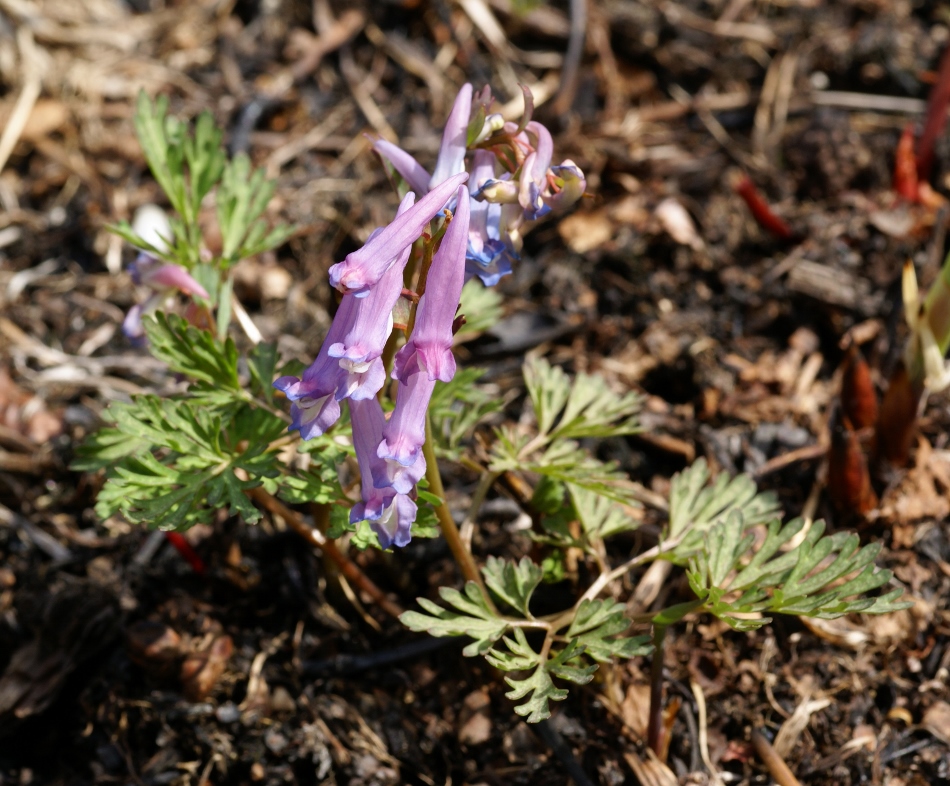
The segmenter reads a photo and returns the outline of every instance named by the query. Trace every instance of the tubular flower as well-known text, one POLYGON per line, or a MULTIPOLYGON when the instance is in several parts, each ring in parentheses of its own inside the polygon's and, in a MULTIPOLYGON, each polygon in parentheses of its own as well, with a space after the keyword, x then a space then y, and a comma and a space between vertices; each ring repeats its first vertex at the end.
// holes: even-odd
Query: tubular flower
POLYGON ((143 251, 130 266, 130 273, 134 283, 151 288, 152 294, 144 301, 131 307, 123 323, 123 331, 130 340, 140 340, 145 336, 141 321, 144 315, 156 309, 175 291, 191 296, 195 296, 208 300, 211 296, 182 266, 164 263, 143 251))
POLYGON ((460 89, 446 123, 441 141, 440 150, 432 177, 429 182, 430 189, 442 183, 452 176, 465 171, 464 159, 466 151, 467 131, 470 119, 472 103, 472 85, 466 82, 460 89))
POLYGON ((382 548, 386 549, 393 545, 400 547, 407 545, 411 538, 411 526, 416 517, 417 507, 412 499, 389 484, 377 485, 377 481, 388 474, 390 467, 376 456, 377 446, 382 438, 384 417, 380 404, 374 397, 363 401, 350 401, 350 407, 354 446, 361 474, 361 501, 352 508, 350 516, 351 524, 367 519, 376 533, 382 548))
POLYGON ((409 376, 419 371, 426 372, 430 379, 448 382, 454 377, 456 366, 452 350, 454 321, 465 277, 465 258, 468 241, 470 212, 468 190, 463 184, 457 191, 457 211, 447 228, 440 246, 433 258, 426 285, 426 292, 422 295, 417 308, 415 324, 411 338, 396 354, 393 378, 406 383, 409 376))
MULTIPOLYGON (((182 266, 162 262, 152 253, 143 250, 129 267, 130 274, 135 285, 148 287, 152 291, 149 297, 141 303, 132 306, 123 322, 123 331, 130 340, 137 342, 145 338, 141 320, 144 315, 156 309, 171 295, 176 292, 209 300, 211 296, 182 266)), ((162 209, 153 204, 144 204, 137 210, 133 220, 133 231, 153 249, 161 253, 168 249, 168 240, 173 234, 168 217, 162 209)))
POLYGON ((332 266, 329 271, 331 285, 345 293, 350 293, 360 298, 365 297, 397 259, 422 233, 430 221, 439 213, 458 187, 468 179, 468 174, 463 172, 450 178, 437 186, 378 233, 372 236, 363 247, 347 256, 343 261, 332 266))
MULTIPOLYGON (((292 376, 281 377, 273 384, 293 402, 291 430, 300 430, 302 438, 308 439, 321 435, 340 418, 339 401, 345 398, 360 400, 371 398, 382 388, 386 376, 381 356, 393 327, 392 310, 402 290, 402 275, 411 253, 411 243, 399 253, 390 268, 384 272, 376 286, 363 297, 352 294, 344 295, 318 356, 300 379, 292 376)), ((412 208, 414 196, 410 193, 402 200, 396 220, 412 208)))
MULTIPOLYGON (((377 457, 387 462, 387 466, 398 465, 411 471, 399 473, 404 481, 409 481, 411 486, 421 478, 425 471, 425 463, 421 452, 425 437, 426 413, 436 380, 431 378, 423 371, 411 375, 408 380, 399 385, 395 410, 383 429, 382 438, 378 444, 377 457), (421 472, 418 465, 422 463, 421 472)), ((397 468, 393 466, 391 473, 394 477, 397 468)))

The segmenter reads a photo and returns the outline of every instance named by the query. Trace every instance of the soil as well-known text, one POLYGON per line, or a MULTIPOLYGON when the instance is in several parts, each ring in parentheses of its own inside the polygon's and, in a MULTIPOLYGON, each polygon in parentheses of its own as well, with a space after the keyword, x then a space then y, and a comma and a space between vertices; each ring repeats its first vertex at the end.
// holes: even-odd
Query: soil
MULTIPOLYGON (((848 346, 860 345, 883 391, 906 338, 900 294, 901 265, 911 258, 924 288, 935 280, 946 250, 947 209, 902 203, 892 187, 895 152, 904 125, 921 123, 950 25, 946 4, 890 0, 790 0, 779 3, 619 0, 587 3, 585 46, 576 72, 564 57, 572 27, 585 23, 566 2, 394 0, 379 3, 225 0, 0 0, 0 149, 14 145, 0 172, 0 784, 565 784, 768 783, 770 775, 749 741, 753 728, 768 737, 802 784, 950 784, 950 474, 946 393, 929 396, 908 467, 874 479, 880 503, 866 516, 833 507, 824 488, 829 423, 848 346), (752 473, 762 489, 777 491, 788 517, 810 512, 836 530, 857 527, 915 602, 907 612, 818 624, 782 617, 755 634, 741 634, 703 616, 670 631, 665 660, 670 739, 666 768, 651 762, 643 743, 649 662, 607 665, 536 727, 514 715, 502 677, 482 660, 461 658, 459 641, 421 638, 355 596, 326 560, 275 519, 255 527, 224 517, 187 535, 208 570, 199 574, 159 535, 93 512, 100 477, 70 471, 72 456, 110 401, 175 384, 166 370, 123 338, 120 325, 137 294, 121 263, 132 255, 105 227, 161 197, 135 140, 131 120, 138 90, 166 94, 179 118, 211 110, 231 152, 245 151, 278 180, 269 215, 303 227, 284 247, 241 264, 236 291, 266 339, 305 362, 317 351, 333 306, 325 271, 390 215, 396 200, 363 132, 396 137, 427 166, 436 158, 439 130, 458 87, 490 83, 502 104, 530 85, 560 157, 573 159, 588 175, 588 197, 568 216, 545 218, 529 236, 516 272, 501 282, 506 321, 459 352, 462 364, 480 366, 508 402, 505 418, 522 416, 520 364, 529 350, 572 371, 598 372, 614 387, 646 393, 643 434, 596 446, 645 488, 641 530, 611 547, 613 560, 653 544, 664 513, 649 503, 668 489, 670 476, 703 455, 717 471, 752 473), (743 171, 792 232, 785 239, 757 224, 734 185, 743 171), (40 90, 26 124, 14 130, 15 106, 40 90)), ((461 580, 442 541, 417 541, 393 555, 366 553, 354 557, 373 579, 403 605, 461 580)), ((491 492, 474 541, 475 557, 525 554, 531 544, 517 528, 518 505, 501 485, 491 492)), ((465 512, 476 482, 466 469, 445 465, 452 510, 465 512)), ((938 194, 950 187, 950 148, 940 137, 930 182, 938 194)), ((543 590, 553 611, 572 603, 578 587, 569 581, 543 590)), ((674 571, 657 602, 687 599, 686 581, 674 571)), ((634 572, 621 590, 626 599, 642 577, 634 572)))

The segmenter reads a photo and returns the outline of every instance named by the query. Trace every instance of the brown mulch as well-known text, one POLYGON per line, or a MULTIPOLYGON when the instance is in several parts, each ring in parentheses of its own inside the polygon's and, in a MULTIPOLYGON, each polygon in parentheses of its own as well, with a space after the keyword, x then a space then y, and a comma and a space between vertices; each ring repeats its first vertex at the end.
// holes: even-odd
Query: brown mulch
MULTIPOLYGON (((864 523, 839 514, 823 494, 822 448, 846 346, 861 343, 880 388, 902 348, 901 265, 912 257, 928 286, 946 253, 946 213, 896 207, 890 177, 902 126, 919 118, 948 33, 945 7, 907 2, 792 0, 780 3, 620 0, 587 3, 586 43, 577 72, 563 70, 573 17, 568 3, 503 0, 345 2, 290 0, 0 0, 0 161, 0 248, 0 784, 442 784, 667 783, 642 748, 649 663, 607 666, 589 686, 577 687, 543 727, 529 727, 513 714, 502 678, 482 660, 462 658, 456 641, 420 639, 358 602, 325 561, 274 520, 253 527, 229 518, 188 533, 210 570, 199 577, 162 539, 116 518, 102 521, 92 512, 99 478, 69 471, 74 450, 109 402, 170 384, 163 367, 124 340, 119 325, 136 295, 121 262, 130 252, 105 227, 160 197, 133 135, 131 119, 138 90, 168 94, 176 116, 212 111, 232 152, 245 151, 279 181, 270 213, 303 229, 279 251, 240 264, 236 289, 260 330, 289 357, 312 357, 329 322, 326 270, 389 216, 396 201, 363 132, 396 139, 428 165, 436 158, 439 128, 461 83, 488 84, 516 116, 521 82, 531 87, 561 157, 574 159, 588 175, 589 198, 567 218, 545 220, 530 236, 516 272, 502 282, 507 322, 464 348, 463 363, 485 367, 490 382, 515 391, 526 350, 647 394, 643 435, 601 446, 646 488, 663 495, 673 474, 701 455, 719 470, 750 473, 780 496, 788 516, 810 513, 886 545, 881 561, 916 600, 907 613, 817 625, 785 617, 749 636, 702 617, 671 632, 666 662, 670 703, 678 702, 667 764, 681 783, 735 783, 769 782, 749 742, 749 729, 763 730, 803 784, 950 784, 950 479, 946 393, 929 398, 912 467, 881 485, 881 507, 864 523), (785 242, 758 227, 732 185, 744 170, 794 232, 785 242)), ((441 542, 419 541, 395 555, 358 557, 374 580, 405 603, 459 579, 441 542)), ((477 558, 525 549, 513 527, 518 505, 494 492, 474 542, 477 558)), ((474 487, 464 468, 448 467, 451 504, 463 511, 474 487)), ((932 184, 946 192, 950 149, 940 140, 932 184)), ((685 581, 673 573, 658 602, 686 597, 685 581)), ((647 506, 643 538, 662 524, 662 512, 647 506)), ((553 587, 548 602, 562 609, 574 589, 553 587)))

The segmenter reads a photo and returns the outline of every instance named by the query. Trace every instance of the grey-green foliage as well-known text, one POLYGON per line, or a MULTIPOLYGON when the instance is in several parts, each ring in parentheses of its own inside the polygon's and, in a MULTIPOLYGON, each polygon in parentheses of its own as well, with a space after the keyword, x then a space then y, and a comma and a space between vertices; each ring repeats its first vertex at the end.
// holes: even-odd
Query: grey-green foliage
POLYGON ((503 316, 502 297, 497 288, 484 286, 476 276, 464 284, 461 294, 458 312, 464 317, 464 321, 455 336, 455 343, 458 344, 471 339, 498 323, 503 316))
POLYGON ((771 621, 764 614, 776 612, 829 619, 855 612, 881 614, 908 607, 910 603, 897 601, 903 591, 899 588, 872 598, 859 597, 883 586, 893 577, 891 571, 877 568, 873 562, 881 550, 878 542, 861 547, 857 534, 843 532, 825 536, 823 521, 813 522, 800 542, 793 549, 788 546, 805 526, 804 520, 797 518, 783 525, 776 519, 768 524, 764 541, 756 550, 752 548, 755 538, 739 511, 735 510, 709 528, 705 546, 690 559, 687 574, 690 585, 705 609, 739 630, 755 629, 771 621))
POLYGON ((470 636, 474 641, 462 651, 467 656, 484 655, 491 664, 506 672, 531 672, 527 678, 505 677, 512 690, 506 695, 513 700, 526 700, 514 710, 532 723, 550 716, 549 702, 565 698, 568 692, 554 683, 553 677, 578 683, 589 682, 597 664, 586 664, 582 656, 588 656, 596 662, 607 662, 614 657, 628 658, 650 652, 649 638, 644 636, 628 637, 624 635, 630 624, 622 605, 613 600, 584 600, 557 625, 536 622, 530 609, 531 596, 541 581, 542 569, 526 557, 519 562, 490 557, 482 571, 487 588, 498 602, 519 612, 518 618, 507 617, 492 609, 474 582, 467 583, 464 594, 451 588, 439 588, 440 596, 449 609, 421 597, 418 602, 425 612, 407 611, 399 618, 409 628, 436 636, 470 636), (531 627, 545 630, 550 638, 561 628, 567 628, 565 635, 557 638, 559 644, 535 650, 525 634, 525 621, 531 627))
POLYGON ((676 549, 665 557, 678 564, 685 565, 688 560, 704 543, 710 530, 734 512, 739 513, 745 526, 749 527, 768 521, 776 516, 780 510, 776 496, 770 492, 759 493, 753 480, 747 475, 730 476, 721 472, 711 484, 709 470, 705 459, 700 458, 689 467, 676 475, 671 482, 668 524, 663 533, 663 541, 680 539, 676 549))
POLYGON ((460 368, 450 382, 437 382, 429 403, 429 413, 437 454, 458 461, 464 450, 463 441, 471 437, 476 426, 501 409, 504 402, 481 387, 479 381, 485 373, 481 368, 460 368))
POLYGON ((568 691, 555 685, 552 676, 579 684, 587 684, 592 678, 596 665, 583 666, 578 660, 584 649, 575 641, 570 641, 564 648, 549 658, 543 658, 531 648, 522 629, 516 627, 513 637, 504 637, 503 642, 508 650, 492 649, 485 657, 494 666, 501 670, 514 672, 531 671, 530 675, 522 680, 506 675, 505 680, 512 689, 505 696, 514 701, 527 700, 514 708, 517 715, 526 716, 527 722, 534 723, 550 717, 549 702, 564 700, 568 695, 568 691))
POLYGON ((541 359, 531 359, 525 363, 524 377, 537 422, 537 433, 533 435, 512 427, 503 427, 497 431, 491 466, 492 471, 527 470, 563 483, 567 483, 623 503, 634 504, 629 479, 614 464, 600 461, 578 443, 578 439, 615 437, 639 431, 637 416, 643 400, 637 393, 617 394, 610 390, 603 379, 596 375, 578 374, 573 380, 562 370, 541 359))
POLYGON ((310 468, 302 471, 281 461, 275 442, 285 433, 286 424, 271 406, 270 390, 277 363, 276 349, 266 346, 257 347, 249 356, 250 379, 242 380, 237 353, 231 340, 223 342, 204 331, 198 330, 179 317, 160 313, 142 320, 154 354, 188 379, 186 391, 170 396, 140 395, 125 403, 114 403, 104 414, 107 425, 89 437, 79 451, 73 467, 89 471, 105 469, 106 479, 97 501, 97 511, 103 518, 120 511, 128 520, 163 529, 185 529, 199 522, 209 522, 218 508, 225 508, 253 523, 261 517, 244 492, 258 485, 291 501, 333 502, 344 498, 334 468, 346 455, 330 438, 312 446, 310 468))
POLYGON ((229 161, 222 145, 223 132, 216 126, 210 112, 201 113, 192 130, 187 123, 168 115, 168 98, 160 95, 154 102, 142 91, 138 97, 134 122, 137 136, 152 174, 165 193, 174 212, 170 218, 173 234, 167 249, 156 248, 138 236, 126 221, 112 227, 115 232, 134 245, 166 260, 196 271, 198 278, 212 296, 212 303, 228 305, 230 292, 226 282, 221 288, 200 272, 203 249, 202 229, 198 222, 203 202, 216 188, 215 204, 223 245, 222 253, 210 267, 225 270, 241 259, 282 245, 295 229, 282 224, 270 229, 262 216, 274 192, 275 183, 267 179, 262 169, 253 169, 247 156, 242 154, 229 161))

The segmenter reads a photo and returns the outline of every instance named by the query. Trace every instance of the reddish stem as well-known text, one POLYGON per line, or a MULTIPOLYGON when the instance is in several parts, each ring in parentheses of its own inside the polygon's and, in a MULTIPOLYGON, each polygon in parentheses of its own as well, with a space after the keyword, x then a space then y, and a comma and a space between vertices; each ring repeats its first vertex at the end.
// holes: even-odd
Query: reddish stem
POLYGON ((941 58, 937 79, 931 91, 929 98, 924 128, 917 148, 916 165, 917 178, 920 182, 928 180, 934 157, 934 144, 942 132, 946 121, 948 104, 950 104, 950 46, 947 46, 941 58))
POLYGON ((898 143, 895 154, 895 163, 893 179, 893 186, 898 195, 913 203, 918 201, 918 172, 914 157, 914 150, 915 144, 913 128, 913 124, 906 124, 898 143))
POLYGON ((207 573, 206 565, 182 534, 172 531, 168 531, 164 533, 167 540, 186 562, 190 565, 194 572, 200 576, 205 576, 207 573))
POLYGON ((791 228, 779 217, 775 214, 747 175, 743 174, 734 187, 735 191, 746 203, 755 220, 761 227, 782 240, 790 240, 794 236, 791 228))

